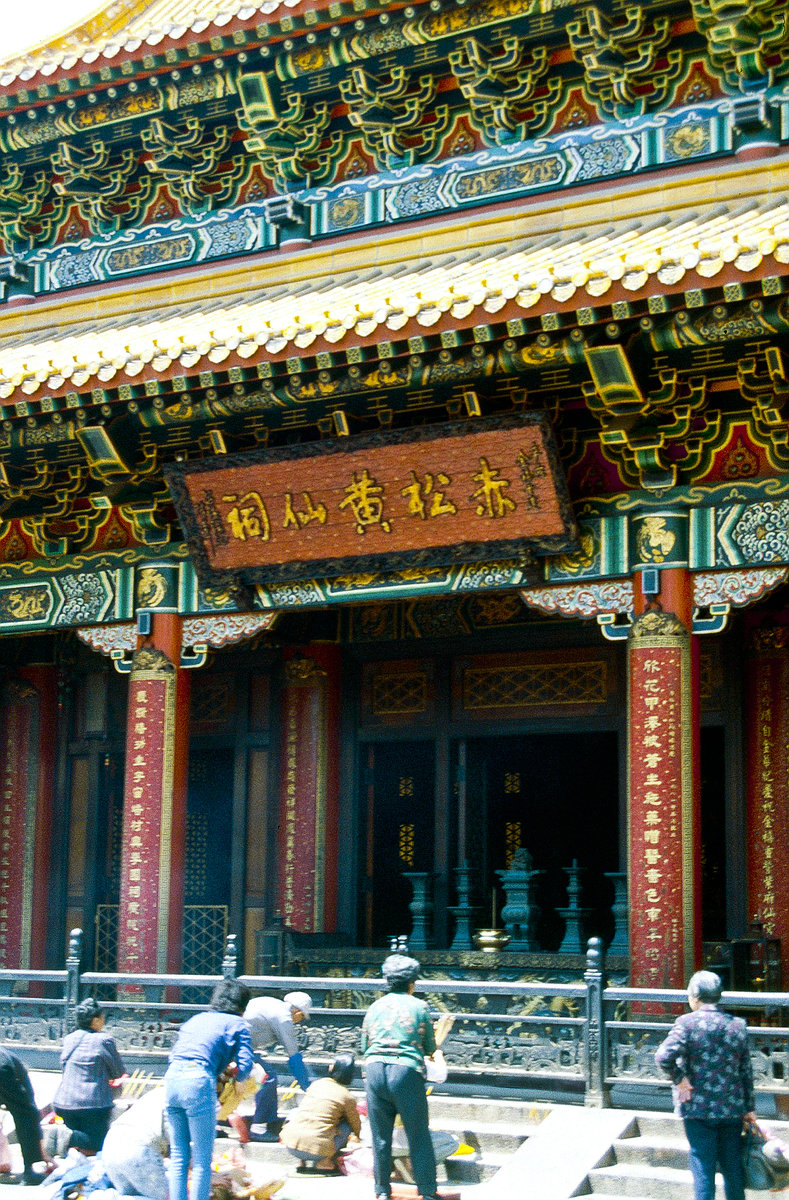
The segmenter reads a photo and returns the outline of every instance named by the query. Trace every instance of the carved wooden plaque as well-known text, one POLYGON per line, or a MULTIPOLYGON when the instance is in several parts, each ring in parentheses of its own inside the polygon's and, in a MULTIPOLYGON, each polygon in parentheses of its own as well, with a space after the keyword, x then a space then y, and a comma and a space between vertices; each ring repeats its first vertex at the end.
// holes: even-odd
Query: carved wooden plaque
POLYGON ((541 413, 437 426, 363 438, 347 438, 169 467, 166 475, 199 572, 205 580, 233 575, 250 582, 328 576, 351 572, 467 562, 553 552, 571 548, 576 531, 547 420, 541 413))

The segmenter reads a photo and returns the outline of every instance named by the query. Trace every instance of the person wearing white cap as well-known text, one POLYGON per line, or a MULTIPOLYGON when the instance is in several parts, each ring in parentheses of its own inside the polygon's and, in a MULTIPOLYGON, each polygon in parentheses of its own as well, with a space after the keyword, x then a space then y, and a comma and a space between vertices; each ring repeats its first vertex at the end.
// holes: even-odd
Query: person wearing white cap
MULTIPOLYGON (((309 1018, 313 1003, 308 993, 297 991, 286 994, 282 1000, 269 996, 261 996, 251 999, 243 1015, 250 1026, 253 1047, 258 1051, 281 1045, 287 1057, 288 1067, 299 1086, 305 1091, 315 1077, 304 1062, 298 1047, 295 1026, 309 1018)), ((283 1122, 277 1114, 277 1075, 273 1067, 256 1056, 266 1071, 265 1079, 257 1093, 254 1115, 250 1125, 240 1114, 232 1114, 229 1121, 243 1142, 248 1140, 277 1142, 283 1122)))

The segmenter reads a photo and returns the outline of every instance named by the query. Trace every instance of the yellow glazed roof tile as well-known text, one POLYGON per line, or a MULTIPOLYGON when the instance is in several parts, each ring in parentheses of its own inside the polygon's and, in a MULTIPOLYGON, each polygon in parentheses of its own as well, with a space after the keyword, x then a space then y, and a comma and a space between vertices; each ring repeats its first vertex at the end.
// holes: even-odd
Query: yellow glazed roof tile
POLYGON ((69 306, 49 307, 51 325, 31 308, 0 321, 0 399, 8 401, 57 390, 124 383, 148 369, 154 373, 209 368, 237 355, 245 360, 261 354, 300 353, 319 340, 340 346, 350 333, 363 338, 427 330, 447 314, 459 321, 483 323, 509 303, 524 314, 549 295, 556 302, 586 306, 605 296, 615 283, 634 293, 653 281, 656 288, 679 285, 688 272, 713 280, 728 264, 743 275, 757 269, 766 255, 789 264, 789 201, 766 198, 679 216, 673 212, 617 227, 525 238, 521 235, 495 244, 436 254, 434 242, 424 241, 430 252, 423 260, 414 252, 406 259, 407 243, 386 263, 382 244, 373 263, 356 253, 355 264, 337 248, 323 252, 321 272, 298 278, 300 259, 274 260, 269 270, 276 282, 241 292, 207 293, 203 301, 170 284, 155 295, 156 315, 103 311, 100 299, 93 298, 94 319, 87 319, 84 308, 69 317, 69 306))
POLYGON ((189 33, 200 34, 210 27, 220 30, 236 17, 244 21, 263 20, 279 12, 285 13, 299 4, 302 0, 111 0, 105 0, 93 14, 46 44, 33 45, 24 52, 0 58, 0 86, 8 86, 18 79, 24 81, 38 74, 51 75, 60 70, 67 70, 81 62, 88 64, 100 60, 120 59, 143 46, 156 46, 167 40, 179 40, 189 33))

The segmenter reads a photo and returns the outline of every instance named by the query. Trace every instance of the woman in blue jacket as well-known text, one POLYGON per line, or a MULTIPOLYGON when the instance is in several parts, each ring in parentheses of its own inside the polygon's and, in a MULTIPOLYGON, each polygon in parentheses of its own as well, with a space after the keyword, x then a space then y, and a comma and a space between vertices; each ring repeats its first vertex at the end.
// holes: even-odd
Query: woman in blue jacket
POLYGON ((164 1078, 166 1116, 170 1132, 170 1200, 187 1200, 187 1179, 190 1162, 192 1167, 192 1179, 189 1200, 208 1200, 211 1186, 211 1162, 215 1136, 218 1076, 233 1062, 237 1079, 242 1080, 249 1076, 253 1064, 252 1047, 249 1027, 242 1014, 250 998, 249 989, 235 980, 222 980, 214 990, 209 1011, 195 1015, 182 1025, 170 1056, 170 1064, 164 1078))

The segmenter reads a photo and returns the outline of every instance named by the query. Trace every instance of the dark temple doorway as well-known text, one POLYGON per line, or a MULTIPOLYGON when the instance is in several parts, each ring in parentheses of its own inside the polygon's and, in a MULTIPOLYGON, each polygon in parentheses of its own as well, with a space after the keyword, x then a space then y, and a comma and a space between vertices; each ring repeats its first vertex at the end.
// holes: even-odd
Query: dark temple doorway
POLYGON ((387 946, 392 936, 409 933, 411 926, 410 902, 413 892, 405 873, 434 870, 434 746, 432 741, 405 741, 369 745, 363 749, 366 767, 362 801, 361 877, 364 881, 363 901, 359 913, 359 939, 366 945, 387 946))
POLYGON ((541 950, 557 950, 564 934, 564 921, 555 911, 567 903, 567 868, 578 863, 582 888, 579 903, 590 910, 586 923, 588 935, 610 936, 614 930, 610 909, 614 887, 605 874, 625 869, 620 862, 620 828, 618 744, 617 733, 588 731, 470 739, 466 746, 467 774, 466 845, 469 865, 475 866, 483 925, 495 915, 497 923, 505 898, 497 872, 508 867, 517 848, 526 847, 542 874, 537 883, 537 899, 540 911, 536 928, 541 950))
POLYGON ((701 785, 701 890, 702 936, 704 941, 724 939, 728 936, 727 923, 727 843, 725 731, 722 726, 702 727, 700 741, 701 785))
POLYGON ((183 962, 185 973, 213 972, 219 969, 228 931, 231 882, 231 845, 233 778, 233 752, 231 748, 216 747, 211 749, 192 749, 190 753, 187 809, 184 902, 183 962))

